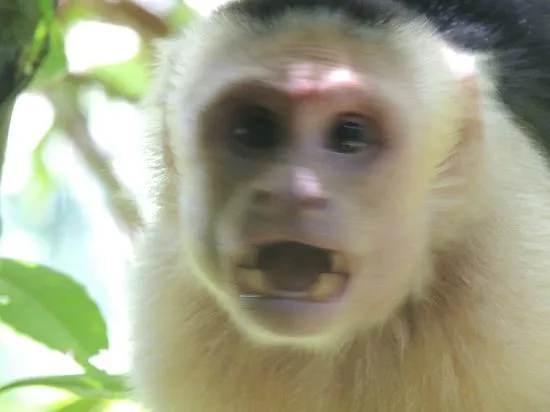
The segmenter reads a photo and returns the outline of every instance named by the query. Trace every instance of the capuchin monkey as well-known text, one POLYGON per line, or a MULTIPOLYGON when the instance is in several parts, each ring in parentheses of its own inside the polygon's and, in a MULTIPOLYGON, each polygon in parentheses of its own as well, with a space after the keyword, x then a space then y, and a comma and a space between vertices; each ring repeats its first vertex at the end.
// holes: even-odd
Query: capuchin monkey
POLYGON ((545 148, 550 142, 550 4, 543 0, 241 0, 227 4, 180 35, 162 43, 154 83, 143 103, 147 133, 143 140, 150 211, 139 243, 130 284, 133 348, 132 380, 137 398, 153 412, 550 412, 550 177, 545 148))

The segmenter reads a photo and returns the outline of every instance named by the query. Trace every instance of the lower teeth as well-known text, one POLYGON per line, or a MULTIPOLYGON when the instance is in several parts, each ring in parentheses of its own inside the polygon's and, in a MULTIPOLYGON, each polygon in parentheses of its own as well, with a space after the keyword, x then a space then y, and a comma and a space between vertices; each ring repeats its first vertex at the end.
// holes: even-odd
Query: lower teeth
POLYGON ((326 300, 337 295, 341 292, 344 285, 344 278, 342 274, 336 273, 322 273, 312 287, 305 291, 291 291, 274 289, 269 283, 265 275, 258 269, 245 269, 241 268, 239 271, 239 284, 242 294, 248 296, 255 296, 274 297, 292 299, 326 300))
POLYGON ((240 269, 240 285, 244 293, 249 294, 265 294, 269 292, 270 288, 264 275, 260 270, 256 269, 240 269))
POLYGON ((319 300, 322 300, 330 298, 334 296, 340 292, 343 285, 343 278, 341 274, 329 273, 322 273, 315 284, 311 292, 312 298, 319 300))

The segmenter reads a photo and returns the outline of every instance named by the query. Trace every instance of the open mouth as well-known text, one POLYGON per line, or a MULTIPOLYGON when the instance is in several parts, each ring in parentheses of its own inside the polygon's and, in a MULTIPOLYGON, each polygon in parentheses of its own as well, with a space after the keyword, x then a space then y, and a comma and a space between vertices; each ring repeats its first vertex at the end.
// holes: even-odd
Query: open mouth
POLYGON ((236 274, 236 281, 241 298, 268 298, 287 299, 303 301, 327 301, 332 300, 342 295, 347 285, 349 277, 349 268, 344 255, 338 252, 301 243, 293 242, 278 242, 251 246, 237 263, 236 274))

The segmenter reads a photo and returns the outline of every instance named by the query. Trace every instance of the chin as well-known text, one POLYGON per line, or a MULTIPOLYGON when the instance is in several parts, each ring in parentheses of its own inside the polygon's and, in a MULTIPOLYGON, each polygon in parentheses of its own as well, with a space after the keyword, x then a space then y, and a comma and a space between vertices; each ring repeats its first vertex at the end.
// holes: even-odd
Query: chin
POLYGON ((239 298, 236 319, 244 328, 245 332, 260 340, 275 343, 308 346, 312 345, 317 346, 335 340, 342 332, 342 323, 338 321, 341 317, 343 302, 310 302, 291 299, 280 299, 276 298, 262 299, 239 298))
POLYGON ((342 323, 338 322, 337 309, 330 304, 305 303, 301 302, 289 302, 281 300, 263 303, 244 301, 239 301, 229 312, 230 317, 240 334, 253 343, 265 346, 282 347, 289 347, 294 349, 323 350, 333 348, 342 344, 345 340, 346 333, 342 323))

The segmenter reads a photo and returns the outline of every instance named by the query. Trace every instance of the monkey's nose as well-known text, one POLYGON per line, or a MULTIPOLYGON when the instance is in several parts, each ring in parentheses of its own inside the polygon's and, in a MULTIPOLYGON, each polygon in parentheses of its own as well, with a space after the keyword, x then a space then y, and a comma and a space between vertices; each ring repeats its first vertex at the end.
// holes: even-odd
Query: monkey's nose
POLYGON ((252 193, 252 206, 255 211, 265 215, 297 212, 300 213, 311 211, 318 211, 327 207, 329 199, 320 181, 315 173, 309 169, 300 167, 295 167, 289 172, 275 172, 269 177, 255 187, 252 193))

